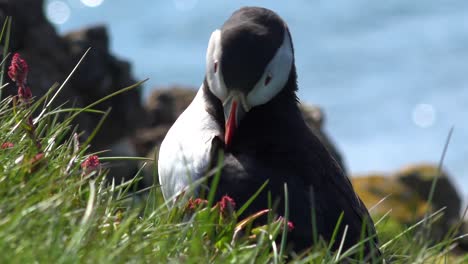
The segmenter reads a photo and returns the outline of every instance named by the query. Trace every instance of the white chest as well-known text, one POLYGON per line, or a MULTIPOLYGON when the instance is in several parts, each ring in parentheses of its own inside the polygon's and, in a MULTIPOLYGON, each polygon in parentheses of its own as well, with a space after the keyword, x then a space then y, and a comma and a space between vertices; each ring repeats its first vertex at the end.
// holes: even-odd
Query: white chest
POLYGON ((190 186, 190 184, 203 177, 207 170, 210 162, 211 145, 212 139, 216 136, 220 136, 220 128, 211 115, 208 114, 205 109, 205 102, 203 96, 203 84, 194 99, 187 109, 183 112, 170 129, 162 143, 159 152, 158 169, 159 179, 164 197, 166 201, 173 199, 181 192, 190 186))

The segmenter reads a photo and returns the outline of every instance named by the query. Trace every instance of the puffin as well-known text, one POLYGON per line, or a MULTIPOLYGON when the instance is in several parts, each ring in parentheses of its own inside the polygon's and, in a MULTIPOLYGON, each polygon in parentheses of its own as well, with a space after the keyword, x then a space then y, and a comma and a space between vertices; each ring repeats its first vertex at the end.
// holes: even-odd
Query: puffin
POLYGON ((214 168, 219 167, 219 180, 215 193, 216 200, 227 194, 242 206, 267 182, 265 186, 243 214, 248 215, 267 208, 274 201, 276 214, 283 215, 287 205, 290 219, 295 227, 288 235, 288 240, 294 251, 300 252, 311 247, 316 241, 316 236, 332 244, 332 249, 337 249, 343 237, 343 250, 348 249, 363 239, 367 238, 364 247, 366 253, 380 254, 375 228, 368 211, 354 190, 350 181, 325 146, 306 124, 299 108, 297 76, 291 34, 285 21, 273 11, 259 7, 243 7, 233 13, 222 26, 211 34, 206 54, 206 64, 205 77, 194 99, 169 130, 160 147, 158 159, 158 177, 164 198, 171 207, 177 196, 190 190, 192 195, 201 196, 211 184, 198 184, 196 188, 191 188, 193 184, 202 180, 214 168), (331 241, 336 227, 338 231, 335 243, 331 241), (289 194, 285 198, 285 185, 289 194))

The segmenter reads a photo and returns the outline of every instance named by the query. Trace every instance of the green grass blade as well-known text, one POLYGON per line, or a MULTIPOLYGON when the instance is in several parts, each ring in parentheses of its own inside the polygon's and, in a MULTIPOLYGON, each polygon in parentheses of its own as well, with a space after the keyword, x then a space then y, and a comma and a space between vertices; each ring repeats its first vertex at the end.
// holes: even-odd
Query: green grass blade
POLYGON ((327 251, 331 252, 331 248, 332 248, 335 242, 336 238, 338 235, 340 225, 344 218, 344 212, 342 212, 339 217, 336 224, 329 242, 328 250, 327 251))
POLYGON ((92 108, 97 105, 115 96, 126 92, 141 86, 144 83, 149 79, 145 79, 145 80, 137 82, 137 83, 121 89, 96 101, 97 102, 92 103, 78 111, 74 116, 75 117, 82 112, 88 109, 92 108))
POLYGON ((262 184, 262 185, 248 200, 248 201, 244 203, 240 209, 236 211, 236 214, 237 216, 242 215, 242 214, 252 203, 264 189, 268 184, 269 183, 269 179, 262 184))
POLYGON ((126 160, 144 161, 146 161, 155 162, 154 158, 139 157, 125 156, 119 156, 117 157, 100 157, 98 158, 102 161, 109 161, 126 160))
MULTIPOLYGON (((7 52, 8 54, 10 40, 11 30, 11 23, 12 19, 11 17, 7 17, 6 21, 4 23, 1 34, 0 38, 0 42, 3 38, 3 36, 5 28, 6 26, 6 35, 4 43, 3 54, 4 57, 3 60, 1 67, 0 82, 0 86, 3 86, 4 82, 5 63, 7 56, 7 52)), ((0 101, 2 98, 2 89, 0 89, 0 101)))
POLYGON ((216 172, 213 178, 208 195, 208 199, 207 197, 208 203, 208 207, 210 207, 213 205, 216 192, 220 180, 222 168, 224 161, 224 156, 222 152, 219 152, 218 158, 218 162, 216 168, 216 172))
POLYGON ((47 103, 42 112, 38 115, 37 119, 40 119, 45 112, 46 109, 49 108, 55 99, 64 87, 68 82, 71 77, 75 72, 87 55, 91 48, 88 48, 75 66, 62 84, 57 90, 50 100, 47 103))
POLYGON ((340 242, 340 244, 338 250, 336 254, 336 258, 335 261, 338 261, 340 258, 341 253, 344 245, 344 241, 345 241, 348 229, 348 225, 346 225, 344 229, 342 238, 340 242))
POLYGON ((282 234, 280 251, 279 256, 281 259, 284 258, 287 242, 287 237, 289 230, 288 222, 289 220, 289 199, 288 188, 286 183, 284 183, 284 195, 285 199, 284 203, 285 203, 284 217, 283 230, 282 234))
POLYGON ((111 110, 111 108, 109 108, 101 118, 96 126, 86 140, 82 145, 83 146, 88 146, 90 143, 94 138, 104 123, 104 122, 108 116, 111 110))
POLYGON ((2 29, 0 33, 0 43, 3 39, 3 37, 8 24, 8 22, 11 18, 8 16, 7 16, 3 24, 2 29))
POLYGON ((444 207, 433 213, 409 227, 399 234, 392 239, 388 241, 379 248, 384 249, 397 240, 404 235, 413 230, 420 225, 426 223, 424 222, 429 220, 428 219, 432 218, 442 213, 445 209, 445 207, 444 207))
MULTIPOLYGON (((432 204, 433 197, 435 190, 438 178, 440 177, 442 173, 442 169, 450 141, 453 133, 454 127, 452 127, 449 132, 445 142, 443 150, 438 166, 438 175, 435 176, 432 182, 430 192, 428 198, 428 204, 432 204)), ((427 227, 427 222, 425 222, 423 227, 427 227)), ((426 217, 430 211, 428 210, 426 214, 426 217)))

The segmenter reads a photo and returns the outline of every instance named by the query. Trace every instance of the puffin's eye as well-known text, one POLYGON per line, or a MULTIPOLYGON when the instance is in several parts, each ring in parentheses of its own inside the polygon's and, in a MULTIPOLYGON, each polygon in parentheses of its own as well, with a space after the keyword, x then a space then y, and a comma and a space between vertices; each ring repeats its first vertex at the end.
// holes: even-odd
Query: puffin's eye
POLYGON ((214 73, 216 73, 218 69, 218 63, 217 59, 214 63, 214 73))
POLYGON ((270 74, 269 73, 265 79, 264 85, 267 86, 270 82, 272 78, 272 75, 270 74))

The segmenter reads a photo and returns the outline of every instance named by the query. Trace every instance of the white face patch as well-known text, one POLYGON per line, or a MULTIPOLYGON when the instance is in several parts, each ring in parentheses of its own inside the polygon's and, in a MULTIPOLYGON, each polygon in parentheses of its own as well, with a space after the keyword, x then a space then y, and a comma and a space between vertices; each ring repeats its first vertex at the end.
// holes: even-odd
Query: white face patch
POLYGON ((264 104, 271 100, 274 96, 278 94, 288 81, 293 62, 294 57, 290 38, 288 32, 285 30, 283 42, 281 46, 277 51, 275 55, 265 69, 264 73, 255 86, 247 96, 247 103, 252 107, 264 104))
MULTIPOLYGON (((274 96, 278 94, 285 85, 288 80, 290 72, 292 67, 294 55, 293 54, 291 41, 288 33, 285 29, 283 43, 265 69, 263 74, 251 91, 246 96, 244 103, 244 107, 247 111, 253 107, 264 104, 271 100, 274 96)), ((220 61, 222 52, 221 39, 221 30, 218 29, 211 34, 206 56, 206 75, 209 88, 214 95, 223 102, 228 98, 229 92, 224 82, 220 61)))
POLYGON ((222 101, 224 101, 228 95, 228 91, 223 79, 221 65, 220 61, 222 52, 221 41, 221 30, 218 29, 213 32, 210 39, 206 55, 206 76, 209 87, 211 91, 216 97, 222 101))

